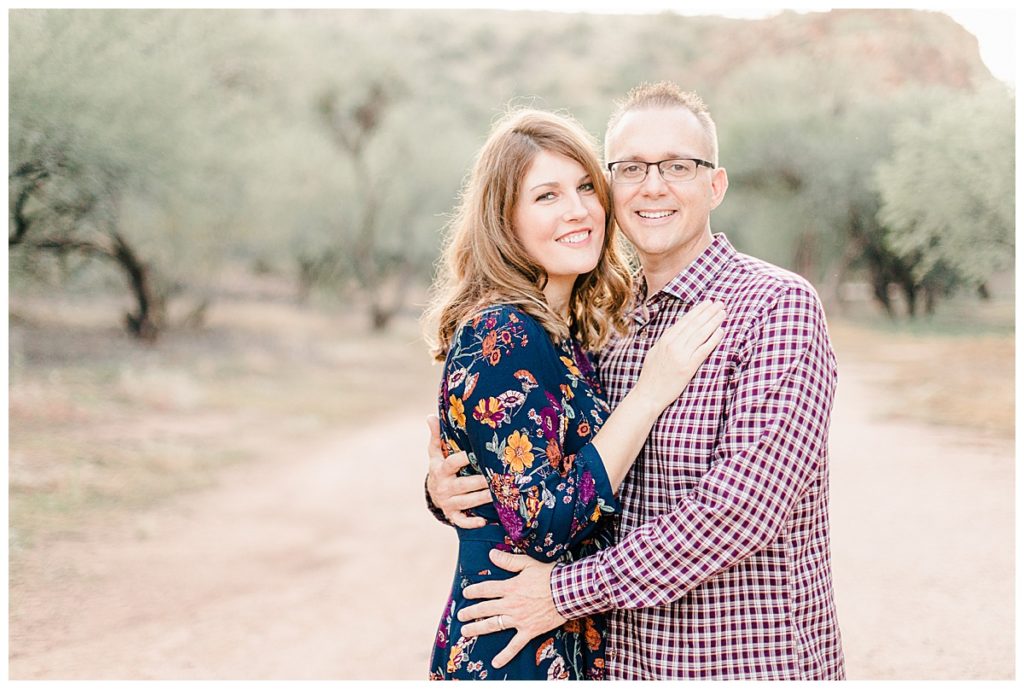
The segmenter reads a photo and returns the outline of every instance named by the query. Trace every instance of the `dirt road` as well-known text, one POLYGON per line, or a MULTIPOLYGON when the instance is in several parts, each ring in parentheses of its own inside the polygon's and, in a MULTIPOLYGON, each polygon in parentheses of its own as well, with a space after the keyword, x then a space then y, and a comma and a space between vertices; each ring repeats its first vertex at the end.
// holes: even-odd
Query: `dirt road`
MULTIPOLYGON (((226 470, 216 488, 179 497, 147 512, 126 514, 122 521, 91 524, 67 539, 31 552, 10 589, 10 677, 16 679, 285 679, 423 678, 439 611, 449 588, 455 548, 454 535, 428 517, 421 500, 427 399, 416 407, 353 431, 311 439, 306 447, 267 447, 266 457, 226 470)), ((850 678, 1012 678, 1014 669, 1013 572, 1013 443, 1008 440, 873 418, 870 367, 844 366, 832 429, 832 514, 835 581, 850 678)))

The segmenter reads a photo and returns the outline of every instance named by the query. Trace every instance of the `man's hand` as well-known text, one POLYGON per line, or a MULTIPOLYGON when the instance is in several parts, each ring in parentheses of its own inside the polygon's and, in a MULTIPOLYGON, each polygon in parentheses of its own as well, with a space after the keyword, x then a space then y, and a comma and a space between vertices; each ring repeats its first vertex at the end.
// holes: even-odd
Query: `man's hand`
POLYGON ((519 572, 518 576, 502 581, 484 581, 467 587, 462 591, 465 597, 471 599, 491 599, 462 609, 458 614, 459 621, 478 620, 462 627, 462 635, 477 636, 512 628, 518 631, 508 645, 492 661, 493 668, 500 668, 510 661, 536 636, 556 628, 567 621, 556 610, 550 589, 550 575, 554 565, 539 562, 526 555, 516 555, 492 549, 489 554, 490 560, 499 567, 508 571, 519 572))
POLYGON ((440 509, 451 523, 462 528, 478 528, 486 525, 486 520, 480 517, 470 517, 463 512, 470 508, 489 503, 491 498, 486 479, 480 475, 458 477, 458 471, 469 463, 468 456, 465 452, 455 453, 446 458, 442 455, 439 422, 437 416, 429 416, 427 421, 430 432, 428 444, 429 465, 427 479, 427 487, 430 498, 434 505, 440 509))

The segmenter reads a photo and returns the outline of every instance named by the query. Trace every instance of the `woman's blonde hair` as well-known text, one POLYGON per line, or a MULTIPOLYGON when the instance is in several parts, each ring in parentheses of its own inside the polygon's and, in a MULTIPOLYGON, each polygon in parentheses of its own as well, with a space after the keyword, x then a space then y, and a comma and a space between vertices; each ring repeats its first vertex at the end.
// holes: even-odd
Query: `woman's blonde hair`
POLYGON ((495 303, 513 304, 537 320, 556 341, 574 334, 587 350, 595 350, 604 344, 614 331, 625 331, 625 311, 632 296, 630 274, 613 219, 609 187, 598 158, 594 138, 572 117, 531 109, 512 110, 495 123, 464 186, 456 212, 448 226, 446 244, 424 322, 437 325, 436 338, 429 338, 435 360, 444 361, 457 328, 479 309, 495 303), (550 309, 542 291, 547 278, 543 269, 529 256, 515 236, 513 216, 522 181, 540 150, 563 155, 579 163, 589 175, 606 215, 604 245, 596 269, 577 278, 570 298, 568 323, 550 309))

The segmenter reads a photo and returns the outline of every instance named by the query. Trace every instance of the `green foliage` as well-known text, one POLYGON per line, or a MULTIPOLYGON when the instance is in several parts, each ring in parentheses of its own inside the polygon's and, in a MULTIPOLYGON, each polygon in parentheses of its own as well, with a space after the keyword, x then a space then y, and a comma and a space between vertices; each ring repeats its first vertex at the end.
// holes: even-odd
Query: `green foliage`
MULTIPOLYGON (((715 229, 727 231, 738 247, 835 286, 846 271, 873 264, 880 290, 908 269, 885 238, 873 167, 893 149, 892 133, 898 121, 918 121, 935 99, 917 94, 922 83, 964 91, 988 80, 959 27, 943 16, 919 12, 784 14, 763 22, 658 15, 614 16, 541 12, 326 10, 189 11, 175 10, 13 10, 10 16, 10 192, 13 232, 30 225, 36 237, 67 246, 130 247, 166 296, 176 289, 207 298, 226 258, 240 258, 274 271, 294 271, 297 291, 313 286, 355 306, 380 302, 380 291, 410 278, 428 280, 461 182, 492 121, 511 104, 568 110, 599 136, 615 100, 640 81, 670 79, 702 93, 719 123, 722 157, 733 184, 715 217, 715 229)), ((82 277, 95 262, 63 252, 55 259, 12 246, 12 269, 82 277)))
POLYGON ((1006 89, 997 86, 978 93, 951 96, 925 119, 908 121, 895 130, 892 156, 878 166, 875 180, 883 201, 878 218, 888 229, 886 240, 896 254, 914 262, 913 274, 920 280, 941 278, 950 286, 982 287, 995 272, 1012 265, 1014 241, 1014 100, 1006 89))

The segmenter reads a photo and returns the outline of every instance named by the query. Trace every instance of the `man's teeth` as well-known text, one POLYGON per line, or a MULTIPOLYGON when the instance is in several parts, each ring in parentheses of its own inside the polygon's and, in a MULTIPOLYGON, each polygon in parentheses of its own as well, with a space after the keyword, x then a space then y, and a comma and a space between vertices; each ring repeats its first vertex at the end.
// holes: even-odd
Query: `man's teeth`
POLYGON ((582 231, 584 232, 575 233, 559 239, 558 242, 572 244, 579 243, 587 239, 589 235, 589 231, 582 231))
POLYGON ((658 219, 667 217, 675 212, 670 210, 668 211, 638 211, 638 213, 641 217, 649 219, 658 219))

